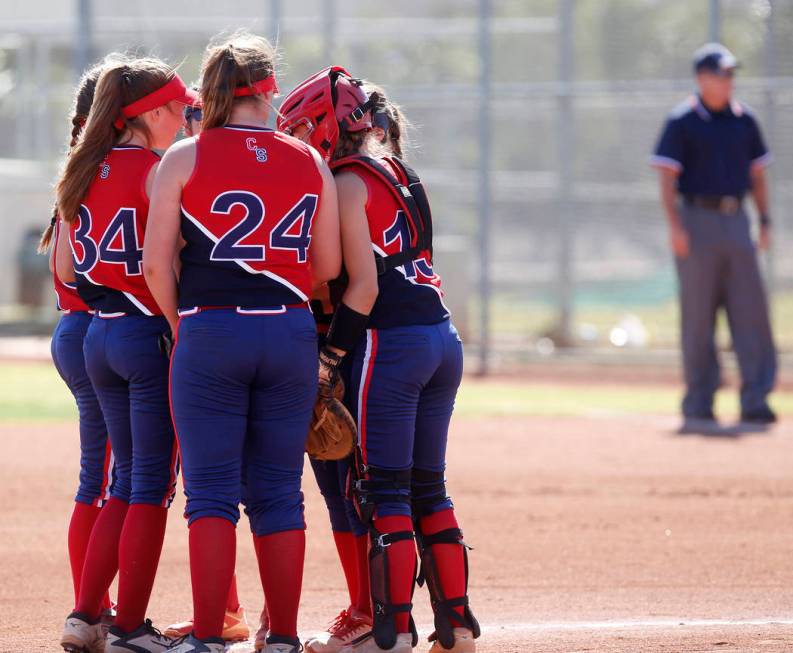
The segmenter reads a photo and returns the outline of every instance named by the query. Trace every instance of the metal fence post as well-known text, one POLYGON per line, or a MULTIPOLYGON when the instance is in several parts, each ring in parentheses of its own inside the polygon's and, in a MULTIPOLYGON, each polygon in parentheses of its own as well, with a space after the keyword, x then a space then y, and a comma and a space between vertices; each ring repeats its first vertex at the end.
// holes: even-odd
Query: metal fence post
POLYGON ((76 10, 76 47, 74 55, 75 79, 79 79, 83 73, 90 65, 93 54, 93 33, 91 0, 76 0, 77 5, 76 10))
MULTIPOLYGON (((772 151, 779 142, 777 137, 776 94, 777 61, 776 40, 774 25, 775 15, 775 0, 769 0, 765 24, 766 33, 765 46, 765 74, 766 78, 765 97, 765 122, 764 129, 769 146, 772 151)), ((784 224, 782 217, 777 211, 781 206, 778 201, 779 195, 777 187, 779 179, 775 167, 771 167, 766 173, 770 181, 769 198, 770 212, 777 225, 784 224)), ((773 311, 773 296, 776 285, 776 271, 773 242, 766 256, 766 276, 769 300, 769 310, 773 311)))
POLYGON ((336 0, 326 0, 322 3, 323 31, 322 37, 323 49, 323 61, 326 65, 330 65, 333 61, 335 53, 336 43, 336 37, 337 17, 338 9, 336 0))
POLYGON ((479 0, 479 55, 480 61, 478 134, 479 146, 478 193, 479 251, 479 288, 480 310, 479 323, 480 345, 478 375, 485 375, 488 371, 490 352, 490 313, 491 291, 490 283, 491 175, 491 117, 490 107, 491 85, 491 17, 492 9, 490 0, 479 0))
POLYGON ((721 38, 721 9, 720 0, 709 0, 709 13, 708 36, 708 40, 711 42, 719 42, 721 38))
POLYGON ((574 235, 570 223, 572 211, 571 207, 573 192, 573 166, 575 142, 573 107, 574 49, 574 0, 559 0, 558 9, 558 84, 556 122, 555 126, 558 164, 557 224, 559 243, 557 266, 556 292, 558 304, 558 316, 554 331, 554 337, 558 344, 565 346, 572 344, 573 282, 572 266, 573 244, 574 235))

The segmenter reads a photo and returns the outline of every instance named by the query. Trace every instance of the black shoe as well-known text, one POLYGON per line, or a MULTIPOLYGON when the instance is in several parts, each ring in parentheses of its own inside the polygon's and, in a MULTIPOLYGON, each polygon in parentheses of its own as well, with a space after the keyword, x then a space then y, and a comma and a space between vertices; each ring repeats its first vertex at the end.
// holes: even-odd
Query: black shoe
POLYGON ((741 417, 742 422, 753 424, 764 424, 764 425, 776 423, 778 418, 771 408, 767 406, 767 405, 755 410, 742 412, 741 417))
POLYGON ((706 434, 719 431, 720 426, 712 411, 700 414, 685 416, 682 424, 678 431, 679 434, 706 434))

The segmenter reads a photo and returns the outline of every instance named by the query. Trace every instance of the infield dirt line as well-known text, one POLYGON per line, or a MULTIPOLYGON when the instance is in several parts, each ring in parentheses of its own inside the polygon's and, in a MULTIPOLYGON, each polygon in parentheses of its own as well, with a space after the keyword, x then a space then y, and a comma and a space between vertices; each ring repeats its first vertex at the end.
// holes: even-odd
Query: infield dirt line
POLYGON ((595 630, 602 631, 628 629, 667 628, 693 628, 734 627, 793 626, 793 619, 776 619, 772 618, 737 620, 715 619, 681 619, 649 620, 615 620, 568 622, 527 622, 496 624, 482 626, 482 633, 492 633, 500 631, 514 631, 518 632, 531 631, 582 631, 595 630))

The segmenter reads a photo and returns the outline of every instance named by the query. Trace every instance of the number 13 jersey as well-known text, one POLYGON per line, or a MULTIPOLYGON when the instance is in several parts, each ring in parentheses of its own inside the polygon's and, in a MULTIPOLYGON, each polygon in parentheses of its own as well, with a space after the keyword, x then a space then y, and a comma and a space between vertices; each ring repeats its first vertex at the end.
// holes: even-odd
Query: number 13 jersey
POLYGON ((90 308, 107 314, 120 313, 157 315, 161 313, 146 284, 142 269, 143 241, 149 206, 145 183, 152 166, 160 160, 153 151, 137 146, 116 146, 103 160, 75 219, 71 224, 70 237, 78 293, 90 308))
POLYGON ((317 211, 322 188, 322 178, 310 149, 299 140, 272 130, 245 126, 228 125, 204 131, 196 138, 196 159, 193 174, 183 189, 181 231, 186 244, 181 253, 182 266, 179 287, 179 308, 184 311, 197 306, 236 306, 244 308, 264 308, 307 301, 312 291, 309 254, 313 219, 317 211))

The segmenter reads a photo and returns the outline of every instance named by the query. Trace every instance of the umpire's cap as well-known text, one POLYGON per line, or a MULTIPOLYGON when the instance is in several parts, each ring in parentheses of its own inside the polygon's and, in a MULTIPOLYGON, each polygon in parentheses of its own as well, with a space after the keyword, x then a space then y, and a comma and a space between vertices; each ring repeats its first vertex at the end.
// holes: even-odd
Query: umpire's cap
POLYGON ((708 43, 696 50, 693 56, 693 67, 695 74, 706 71, 718 74, 722 74, 728 71, 732 71, 740 65, 737 59, 725 46, 715 43, 708 43))

